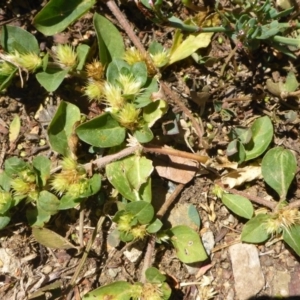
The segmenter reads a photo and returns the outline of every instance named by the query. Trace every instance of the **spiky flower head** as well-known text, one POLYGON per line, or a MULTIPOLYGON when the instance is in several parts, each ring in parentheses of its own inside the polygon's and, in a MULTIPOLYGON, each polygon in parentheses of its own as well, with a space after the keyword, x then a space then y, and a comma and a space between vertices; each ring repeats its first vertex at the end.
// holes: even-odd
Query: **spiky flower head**
POLYGON ((118 114, 117 117, 117 119, 122 126, 130 130, 133 130, 137 128, 138 122, 140 111, 140 110, 135 108, 134 104, 130 103, 128 103, 124 105, 124 106, 118 114))
MULTIPOLYGON (((19 53, 19 52, 15 50, 14 53, 9 54, 5 55, 5 57, 8 61, 9 62, 13 63, 17 66, 27 70, 30 72, 33 72, 42 65, 42 60, 37 54, 33 52, 23 53, 19 53)), ((4 67, 8 68, 8 65, 4 67)), ((14 67, 10 67, 10 69, 12 68, 14 67)))
POLYGON ((55 60, 63 67, 71 68, 75 68, 77 65, 77 55, 73 47, 69 45, 66 45, 60 44, 58 45, 57 45, 54 52, 55 54, 55 60))
POLYGON ((108 82, 105 82, 104 87, 104 95, 107 102, 112 108, 114 111, 118 111, 125 105, 126 101, 122 95, 121 88, 112 84, 108 82))
POLYGON ((87 75, 88 77, 96 81, 102 81, 104 77, 104 73, 105 69, 101 62, 95 60, 91 63, 86 65, 86 69, 87 75))
POLYGON ((118 226, 118 230, 121 231, 126 232, 126 233, 130 231, 131 227, 131 223, 133 219, 133 215, 132 215, 128 213, 123 214, 125 215, 120 216, 118 222, 117 221, 118 226))
POLYGON ((146 229, 146 225, 137 225, 135 226, 130 229, 130 232, 134 238, 136 240, 146 238, 144 237, 148 234, 146 229))
POLYGON ((124 96, 127 97, 125 96, 135 95, 139 93, 141 89, 141 85, 140 81, 136 80, 132 74, 120 74, 118 78, 118 82, 120 85, 124 96))
POLYGON ((14 195, 22 198, 27 197, 31 197, 31 198, 36 200, 38 195, 38 189, 36 183, 36 177, 34 173, 30 170, 27 169, 22 171, 18 174, 16 178, 12 179, 11 184, 12 190, 13 188, 14 195))
POLYGON ((104 86, 103 82, 95 81, 89 81, 85 87, 84 92, 84 93, 88 98, 90 101, 94 100, 100 103, 104 96, 104 86))
POLYGON ((276 234, 281 233, 283 228, 289 230, 293 225, 300 224, 300 214, 298 210, 299 209, 293 209, 283 208, 285 209, 281 209, 273 215, 265 222, 265 226, 266 230, 269 234, 276 234))
POLYGON ((160 68, 164 66, 169 62, 170 56, 169 51, 168 51, 164 49, 162 52, 157 52, 156 54, 152 55, 150 54, 151 57, 155 66, 158 68, 160 68))
POLYGON ((80 196, 86 188, 87 182, 87 176, 84 167, 79 164, 74 160, 70 158, 65 158, 62 162, 62 171, 58 174, 54 175, 51 184, 52 188, 60 195, 67 193, 73 196, 80 196))
POLYGON ((124 54, 123 57, 126 62, 131 65, 132 65, 138 62, 145 61, 145 59, 141 52, 134 47, 130 47, 132 48, 127 49, 124 54))

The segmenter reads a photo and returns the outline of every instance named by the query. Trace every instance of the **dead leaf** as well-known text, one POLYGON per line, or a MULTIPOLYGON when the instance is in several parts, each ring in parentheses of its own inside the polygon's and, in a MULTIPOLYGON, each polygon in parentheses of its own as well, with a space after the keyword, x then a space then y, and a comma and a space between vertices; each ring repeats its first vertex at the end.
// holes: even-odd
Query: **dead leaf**
POLYGON ((20 132, 21 124, 20 117, 17 115, 16 115, 10 124, 9 129, 9 140, 11 144, 15 142, 16 141, 18 137, 20 132))
POLYGON ((185 158, 169 155, 169 162, 161 161, 159 166, 158 164, 155 168, 158 173, 160 176, 178 183, 186 184, 187 183, 193 179, 195 175, 198 170, 198 162, 185 158))
POLYGON ((243 183, 252 181, 256 179, 261 179, 262 177, 261 170, 261 166, 246 166, 248 167, 241 168, 226 174, 221 179, 222 183, 230 188, 241 185, 243 183))

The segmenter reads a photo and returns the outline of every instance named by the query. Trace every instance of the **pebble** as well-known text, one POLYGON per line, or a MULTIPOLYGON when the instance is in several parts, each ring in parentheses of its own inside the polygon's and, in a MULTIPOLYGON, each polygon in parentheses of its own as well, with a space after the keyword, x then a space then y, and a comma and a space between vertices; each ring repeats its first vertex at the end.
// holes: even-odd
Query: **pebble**
POLYGON ((257 294, 261 291, 265 284, 265 280, 263 275, 261 269, 257 248, 253 245, 249 244, 243 244, 239 243, 229 247, 229 252, 234 278, 234 283, 236 294, 236 300, 245 300, 257 294))

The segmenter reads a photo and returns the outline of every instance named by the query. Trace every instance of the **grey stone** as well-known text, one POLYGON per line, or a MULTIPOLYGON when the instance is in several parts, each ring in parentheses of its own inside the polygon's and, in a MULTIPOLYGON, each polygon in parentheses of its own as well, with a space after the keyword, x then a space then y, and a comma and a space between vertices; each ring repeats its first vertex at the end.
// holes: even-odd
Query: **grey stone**
POLYGON ((254 296, 261 291, 265 284, 264 277, 262 273, 257 249, 254 245, 246 244, 236 244, 228 248, 233 271, 236 296, 236 300, 245 300, 249 298, 254 296))

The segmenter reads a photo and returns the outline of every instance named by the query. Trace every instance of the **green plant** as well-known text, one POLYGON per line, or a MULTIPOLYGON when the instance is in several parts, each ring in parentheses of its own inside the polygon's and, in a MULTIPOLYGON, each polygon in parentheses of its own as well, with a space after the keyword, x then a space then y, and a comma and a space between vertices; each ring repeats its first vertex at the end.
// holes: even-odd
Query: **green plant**
POLYGON ((111 284, 101 287, 90 292, 83 297, 84 300, 89 300, 97 298, 101 299, 104 297, 112 297, 117 300, 136 299, 166 300, 170 298, 171 294, 171 290, 169 286, 166 282, 166 276, 162 274, 156 268, 152 267, 147 269, 145 273, 147 282, 143 284, 139 282, 132 284, 123 281, 115 282, 111 284))
POLYGON ((288 190, 295 175, 297 167, 297 163, 295 157, 291 151, 280 147, 274 147, 267 152, 263 158, 261 168, 264 181, 279 195, 279 202, 262 201, 258 203, 269 207, 271 211, 259 209, 255 213, 252 203, 243 195, 225 192, 222 188, 216 188, 215 192, 221 199, 224 205, 236 214, 249 220, 244 226, 241 235, 241 240, 250 243, 261 243, 274 236, 282 236, 283 240, 300 256, 300 249, 299 235, 300 225, 300 215, 299 211, 292 203, 288 204, 287 196, 288 190))
POLYGON ((259 157, 267 148, 271 142, 273 137, 273 126, 271 121, 268 116, 264 116, 259 118, 255 120, 250 128, 240 127, 236 127, 232 129, 229 135, 232 141, 228 144, 227 149, 227 154, 231 159, 240 163, 259 157))
POLYGON ((5 171, 0 175, 1 198, 0 223, 0 229, 4 228, 10 221, 12 215, 21 201, 26 205, 26 214, 30 225, 41 227, 51 219, 49 218, 60 210, 75 207, 85 199, 98 192, 101 185, 101 178, 99 174, 96 174, 90 178, 87 177, 86 170, 74 160, 67 158, 62 162, 62 169, 61 173, 50 176, 50 160, 43 156, 38 156, 33 159, 32 164, 15 157, 10 158, 5 161, 5 171), (54 193, 49 191, 54 190, 54 193))
MULTIPOLYGON (((153 15, 152 20, 156 23, 160 23, 177 28, 184 31, 193 32, 197 35, 200 33, 217 32, 223 32, 231 38, 237 45, 240 48, 244 47, 250 50, 254 50, 258 48, 262 42, 266 43, 285 54, 291 57, 296 58, 292 51, 286 46, 300 47, 300 41, 298 37, 288 36, 290 32, 300 28, 298 21, 284 22, 280 22, 280 19, 287 16, 292 12, 294 8, 290 7, 282 11, 278 11, 273 5, 273 1, 267 0, 262 3, 256 0, 252 1, 245 0, 240 2, 234 9, 228 10, 224 9, 220 6, 219 1, 216 1, 215 10, 217 13, 222 26, 216 25, 217 23, 208 26, 204 23, 202 24, 197 22, 198 18, 193 18, 184 22, 173 16, 171 9, 165 11, 166 2, 160 0, 153 2, 142 0, 141 2, 153 15)), ((184 4, 191 8, 192 1, 183 1, 184 4)), ((176 42, 176 36, 175 34, 174 45, 176 42)), ((192 8, 197 10, 193 5, 192 8)))

